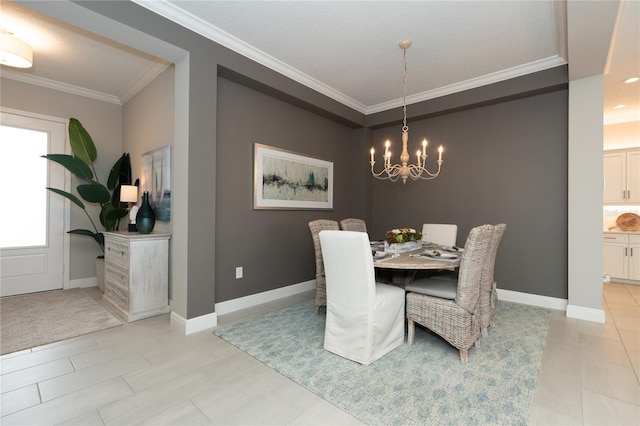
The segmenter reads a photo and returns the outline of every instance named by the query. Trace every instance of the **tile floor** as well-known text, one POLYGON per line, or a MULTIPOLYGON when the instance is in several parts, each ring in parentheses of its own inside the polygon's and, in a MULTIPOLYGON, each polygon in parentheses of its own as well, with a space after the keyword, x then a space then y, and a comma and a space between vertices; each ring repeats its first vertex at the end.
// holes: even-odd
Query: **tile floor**
MULTIPOLYGON (((163 424, 180 425, 213 424, 362 424, 358 420, 261 364, 207 331, 185 337, 170 326, 168 314, 100 332, 0 357, 0 423, 4 425, 20 424, 43 425, 163 424)), ((607 324, 598 324, 566 318, 563 312, 555 311, 549 328, 539 380, 529 421, 535 425, 565 424, 640 424, 640 286, 607 284, 604 293, 607 324)), ((223 327, 313 297, 309 293, 219 317, 219 326, 223 327)), ((96 288, 86 290, 99 301, 100 293, 96 288)))

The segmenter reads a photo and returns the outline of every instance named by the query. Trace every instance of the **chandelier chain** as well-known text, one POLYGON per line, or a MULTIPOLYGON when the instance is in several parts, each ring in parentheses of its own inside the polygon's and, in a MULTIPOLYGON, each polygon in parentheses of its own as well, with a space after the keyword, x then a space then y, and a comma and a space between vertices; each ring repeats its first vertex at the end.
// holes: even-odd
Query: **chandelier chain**
POLYGON ((407 112, 406 114, 407 109, 406 105, 407 85, 407 58, 406 54, 407 48, 404 48, 403 51, 404 66, 403 77, 403 126, 402 131, 408 131, 407 120, 407 112))

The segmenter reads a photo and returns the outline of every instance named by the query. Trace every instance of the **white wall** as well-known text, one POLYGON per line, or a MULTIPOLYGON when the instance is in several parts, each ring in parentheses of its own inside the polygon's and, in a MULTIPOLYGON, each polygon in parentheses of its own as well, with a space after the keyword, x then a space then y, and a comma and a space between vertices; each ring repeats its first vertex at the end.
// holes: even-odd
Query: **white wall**
POLYGON ((604 314, 602 302, 602 210, 603 198, 602 187, 603 177, 602 156, 603 134, 603 75, 599 75, 570 81, 569 86, 569 144, 568 209, 569 213, 568 228, 568 249, 569 253, 568 278, 568 289, 569 299, 566 316, 600 322, 604 322, 604 314))
MULTIPOLYGON (((132 166, 132 182, 141 176, 141 157, 143 153, 167 145, 172 145, 172 156, 174 152, 174 132, 175 76, 175 67, 170 67, 151 82, 124 105, 123 110, 123 145, 125 152, 129 152, 132 166)), ((173 199, 175 167, 175 162, 172 162, 172 180, 171 184, 172 192, 171 222, 156 221, 153 232, 160 232, 173 233, 174 211, 173 199)), ((173 250, 172 238, 170 240, 170 255, 173 250)), ((170 279, 170 296, 172 287, 170 279)), ((170 259, 170 269, 172 263, 170 259)))

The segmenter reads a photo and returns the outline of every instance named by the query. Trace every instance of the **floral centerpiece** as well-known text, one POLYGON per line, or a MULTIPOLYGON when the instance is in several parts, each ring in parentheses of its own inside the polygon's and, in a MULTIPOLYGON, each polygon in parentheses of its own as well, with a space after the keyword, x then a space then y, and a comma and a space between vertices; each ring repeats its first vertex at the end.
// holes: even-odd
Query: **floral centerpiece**
POLYGON ((397 228, 389 231, 385 234, 385 251, 389 251, 397 253, 400 253, 421 248, 421 244, 422 234, 414 229, 412 228, 397 228))

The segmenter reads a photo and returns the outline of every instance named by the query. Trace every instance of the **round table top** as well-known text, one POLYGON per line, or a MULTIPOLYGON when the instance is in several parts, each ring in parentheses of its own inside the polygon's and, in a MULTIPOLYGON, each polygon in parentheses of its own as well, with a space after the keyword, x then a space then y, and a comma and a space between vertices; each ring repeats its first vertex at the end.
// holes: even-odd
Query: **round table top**
POLYGON ((460 264, 460 259, 450 260, 441 260, 423 256, 418 257, 414 256, 424 252, 424 249, 419 249, 395 255, 391 255, 378 259, 374 259, 374 267, 379 268, 415 270, 444 269, 457 268, 460 264))

